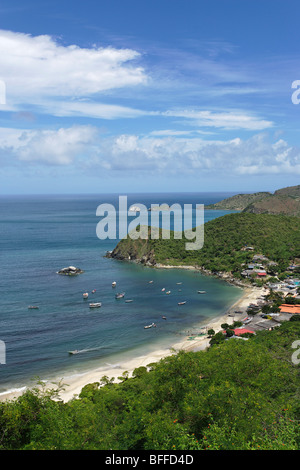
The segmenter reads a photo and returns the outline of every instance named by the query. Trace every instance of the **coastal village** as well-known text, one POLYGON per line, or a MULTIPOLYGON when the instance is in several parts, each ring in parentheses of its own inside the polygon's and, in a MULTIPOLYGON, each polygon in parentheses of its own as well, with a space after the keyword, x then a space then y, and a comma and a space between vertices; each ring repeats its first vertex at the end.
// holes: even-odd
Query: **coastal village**
MULTIPOLYGON (((216 276, 221 278, 233 284, 248 289, 250 287, 253 295, 249 302, 244 302, 242 308, 239 304, 238 310, 234 305, 228 312, 228 320, 232 319, 232 326, 235 322, 240 325, 232 330, 234 333, 228 338, 242 338, 246 340, 249 335, 254 334, 260 330, 271 330, 281 325, 282 322, 290 320, 293 315, 300 315, 300 265, 299 260, 289 266, 286 273, 277 275, 276 270, 277 263, 260 254, 254 254, 250 263, 242 265, 241 275, 245 281, 240 281, 233 277, 228 273, 216 273, 216 276), (260 287, 254 284, 258 281, 262 281, 260 287)), ((245 246, 240 250, 253 252, 254 248, 250 246, 245 246)))

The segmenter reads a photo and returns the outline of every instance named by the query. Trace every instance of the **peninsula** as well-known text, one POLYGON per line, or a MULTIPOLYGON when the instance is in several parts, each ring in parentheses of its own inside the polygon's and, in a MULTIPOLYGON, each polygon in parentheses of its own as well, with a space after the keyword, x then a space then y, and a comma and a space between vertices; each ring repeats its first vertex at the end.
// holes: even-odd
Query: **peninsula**
POLYGON ((280 214, 300 217, 300 185, 279 189, 273 193, 267 192, 259 192, 248 194, 238 194, 213 204, 205 206, 205 209, 216 210, 234 210, 254 213, 259 214, 263 213, 266 214, 280 214))

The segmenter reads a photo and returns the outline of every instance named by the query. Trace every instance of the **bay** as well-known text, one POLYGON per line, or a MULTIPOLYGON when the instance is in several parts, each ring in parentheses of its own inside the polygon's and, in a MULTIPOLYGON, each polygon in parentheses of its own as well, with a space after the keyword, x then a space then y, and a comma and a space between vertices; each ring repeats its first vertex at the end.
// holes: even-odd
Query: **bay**
MULTIPOLYGON (((0 364, 0 392, 29 385, 35 377, 47 380, 68 373, 77 373, 107 364, 117 364, 119 360, 171 345, 198 325, 220 315, 241 296, 241 290, 222 281, 202 275, 193 271, 156 269, 135 264, 106 258, 104 254, 114 248, 118 240, 100 240, 95 233, 99 219, 96 215, 97 205, 105 203, 113 204, 118 211, 118 194, 93 195, 0 196, 0 340, 4 342, 6 349, 6 364, 0 364), (58 275, 57 270, 71 264, 84 270, 83 274, 71 277, 58 275), (102 302, 101 309, 89 309, 89 302, 102 302), (126 292, 124 299, 115 300, 116 291, 126 292), (76 349, 81 350, 81 354, 70 356, 67 351, 76 349), (156 323, 157 327, 145 330, 144 325, 156 323), (37 305, 39 309, 29 310, 28 305, 37 305), (206 295, 198 295, 197 290, 206 290, 206 295), (89 292, 88 300, 83 299, 83 292, 89 292), (117 288, 112 289, 112 280, 117 282, 117 288), (186 301, 186 305, 178 306, 180 301, 186 301), (172 291, 170 295, 166 295, 164 289, 172 291)), ((166 194, 128 194, 128 207, 133 204, 145 204, 147 208, 152 204, 209 204, 230 196, 232 193, 196 193, 166 194)), ((205 222, 229 212, 205 210, 205 222)), ((193 212, 193 224, 196 219, 193 212)))

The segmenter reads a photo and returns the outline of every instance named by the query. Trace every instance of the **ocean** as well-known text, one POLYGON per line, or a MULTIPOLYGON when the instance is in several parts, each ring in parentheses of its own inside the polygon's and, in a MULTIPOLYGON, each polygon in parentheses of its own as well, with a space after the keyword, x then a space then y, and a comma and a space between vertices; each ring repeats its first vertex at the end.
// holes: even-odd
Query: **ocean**
MULTIPOLYGON (((118 240, 106 239, 101 241, 96 234, 96 227, 100 219, 95 215, 98 205, 105 203, 113 204, 117 209, 119 194, 104 194, 99 195, 0 196, 0 340, 5 349, 5 363, 0 364, 0 393, 33 385, 37 379, 46 380, 82 372, 107 365, 117 365, 119 361, 162 348, 168 348, 201 324, 224 313, 242 294, 241 289, 229 285, 223 281, 192 271, 177 269, 156 269, 132 263, 106 258, 105 254, 116 246, 118 240), (85 273, 75 276, 62 276, 57 274, 57 270, 71 265, 81 268, 85 273), (100 309, 89 309, 89 302, 102 302, 100 309), (123 299, 115 299, 115 292, 126 292, 123 299), (156 328, 144 329, 144 325, 156 323, 156 328), (70 355, 69 350, 81 350, 80 354, 70 355), (89 292, 88 300, 83 299, 83 292, 89 292), (198 290, 206 291, 205 295, 197 294, 198 290), (38 309, 27 309, 31 305, 38 306, 38 309), (186 301, 186 305, 178 306, 180 301, 186 301), (170 295, 166 295, 164 289, 172 291, 170 295), (114 280, 117 284, 116 288, 111 288, 114 280)), ((146 205, 166 203, 193 204, 209 204, 230 196, 232 193, 200 193, 166 194, 128 194, 128 205, 141 203, 146 205)), ((205 222, 229 212, 205 210, 205 222)))

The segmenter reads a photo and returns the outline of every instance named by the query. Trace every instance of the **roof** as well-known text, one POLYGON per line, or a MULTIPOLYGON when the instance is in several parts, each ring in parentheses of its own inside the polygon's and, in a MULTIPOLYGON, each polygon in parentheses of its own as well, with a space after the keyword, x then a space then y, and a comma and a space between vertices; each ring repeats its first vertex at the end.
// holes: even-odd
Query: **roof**
POLYGON ((254 331, 246 328, 238 328, 234 329, 234 333, 237 337, 238 336, 242 334, 249 333, 254 334, 254 331))
MULTIPOLYGON (((256 333, 252 330, 250 330, 246 328, 237 328, 232 331, 234 331, 234 335, 237 336, 241 335, 242 334, 249 333, 254 334, 256 333)), ((225 331, 222 332, 225 333, 225 331)))
POLYGON ((287 304, 283 304, 279 307, 281 312, 285 313, 300 314, 300 307, 299 303, 298 305, 287 304))

